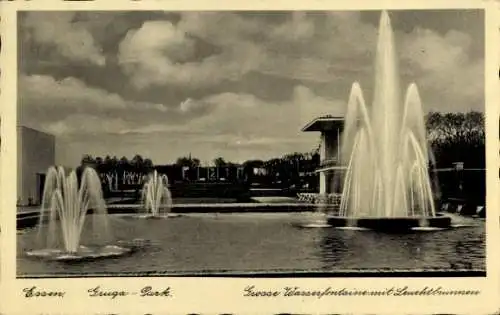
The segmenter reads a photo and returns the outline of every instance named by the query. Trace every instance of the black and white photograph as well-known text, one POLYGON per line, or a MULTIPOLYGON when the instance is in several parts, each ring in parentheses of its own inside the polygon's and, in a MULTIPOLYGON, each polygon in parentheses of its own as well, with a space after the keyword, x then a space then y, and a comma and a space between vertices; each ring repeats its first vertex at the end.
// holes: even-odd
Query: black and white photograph
POLYGON ((265 313, 379 313, 391 306, 406 313, 419 307, 421 313, 491 310, 493 298, 498 296, 498 249, 498 198, 491 193, 498 190, 499 115, 498 68, 500 60, 497 22, 493 24, 494 6, 405 6, 331 5, 266 6, 155 4, 146 2, 129 4, 64 3, 62 7, 29 3, 2 4, 1 113, 1 291, 13 304, 0 311, 20 312, 22 306, 33 311, 74 312, 86 304, 92 312, 143 312, 146 306, 183 313, 237 313, 253 310, 265 313))
POLYGON ((486 276, 485 225, 486 210, 485 117, 484 67, 485 49, 484 11, 477 9, 449 10, 291 11, 110 11, 23 11, 18 13, 17 152, 17 277, 36 277, 164 275, 280 276, 309 275, 423 275, 486 276))

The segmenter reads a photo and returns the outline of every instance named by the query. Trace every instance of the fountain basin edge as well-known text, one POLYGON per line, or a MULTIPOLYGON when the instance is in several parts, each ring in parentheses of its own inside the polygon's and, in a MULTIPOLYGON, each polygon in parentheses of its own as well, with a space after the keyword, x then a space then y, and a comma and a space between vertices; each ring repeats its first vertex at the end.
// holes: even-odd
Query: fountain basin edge
POLYGON ((27 257, 50 261, 69 262, 78 262, 85 261, 108 258, 117 258, 131 253, 136 249, 129 247, 124 247, 116 245, 107 245, 102 247, 88 248, 84 246, 80 246, 79 250, 73 254, 60 249, 41 249, 29 250, 24 253, 27 257))
POLYGON ((377 231, 398 233, 403 232, 411 232, 413 229, 423 227, 446 229, 451 227, 452 218, 441 214, 437 214, 436 216, 430 217, 363 217, 359 218, 335 216, 329 216, 327 219, 328 224, 334 227, 338 227, 355 226, 377 231))
POLYGON ((112 244, 101 246, 92 246, 88 247, 80 244, 78 251, 75 253, 69 253, 61 249, 34 249, 25 251, 25 256, 32 258, 51 261, 56 261, 66 263, 89 261, 100 259, 121 257, 127 255, 132 254, 146 247, 150 246, 152 242, 146 239, 136 238, 137 239, 125 240, 119 240, 112 244))
MULTIPOLYGON (((254 212, 258 213, 275 212, 283 213, 306 212, 315 212, 320 207, 336 209, 328 205, 323 205, 304 203, 234 203, 194 204, 174 204, 171 209, 170 216, 189 214, 192 213, 243 213, 254 212)), ((40 212, 37 208, 36 210, 17 213, 17 229, 24 229, 38 225, 40 212)), ((130 214, 136 216, 144 215, 142 205, 136 204, 124 204, 122 205, 107 205, 107 210, 108 214, 130 214)), ((87 214, 93 214, 93 210, 90 208, 87 214)))

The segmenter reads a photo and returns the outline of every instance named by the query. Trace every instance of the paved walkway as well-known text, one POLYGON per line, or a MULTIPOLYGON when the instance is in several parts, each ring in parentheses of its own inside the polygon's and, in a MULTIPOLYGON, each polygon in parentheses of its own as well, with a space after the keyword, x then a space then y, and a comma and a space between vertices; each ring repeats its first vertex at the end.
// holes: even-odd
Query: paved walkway
MULTIPOLYGON (((195 207, 202 208, 235 208, 233 207, 242 208, 250 208, 267 207, 271 208, 276 207, 289 207, 293 208, 306 205, 305 203, 299 202, 297 198, 290 197, 272 196, 268 197, 264 196, 265 197, 252 197, 250 202, 242 203, 238 202, 234 199, 208 198, 175 198, 173 201, 173 208, 191 208, 195 207)), ((26 213, 35 213, 40 210, 40 206, 17 206, 17 214, 26 213)), ((136 203, 130 202, 131 203, 115 204, 108 204, 108 208, 137 208, 142 206, 136 203)), ((107 200, 108 203, 127 200, 127 198, 112 198, 107 200)))
POLYGON ((298 199, 293 197, 273 196, 264 196, 260 197, 251 197, 252 200, 258 203, 299 203, 298 199))
MULTIPOLYGON (((314 204, 298 203, 297 202, 291 203, 257 203, 252 203, 193 203, 173 204, 172 207, 173 209, 184 208, 263 208, 267 207, 271 208, 288 207, 292 207, 294 208, 308 206, 318 206, 314 204)), ((143 206, 139 204, 115 204, 113 205, 108 205, 108 208, 112 209, 127 208, 138 208, 143 206)))

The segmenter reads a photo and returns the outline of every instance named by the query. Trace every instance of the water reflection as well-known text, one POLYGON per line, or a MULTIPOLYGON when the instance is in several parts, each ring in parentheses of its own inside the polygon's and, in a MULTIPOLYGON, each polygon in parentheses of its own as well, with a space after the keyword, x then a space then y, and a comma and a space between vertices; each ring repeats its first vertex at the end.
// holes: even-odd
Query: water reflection
POLYGON ((324 230, 323 238, 319 244, 319 255, 323 265, 322 270, 351 269, 445 269, 484 269, 484 227, 472 227, 468 228, 459 228, 445 231, 423 232, 417 232, 406 234, 388 234, 371 231, 349 231, 332 229, 324 230))
MULTIPOLYGON (((286 214, 243 214, 193 215, 170 220, 132 220, 114 216, 111 223, 117 232, 117 239, 132 239, 139 238, 153 241, 151 246, 140 252, 115 260, 105 260, 75 265, 55 264, 26 259, 22 254, 18 256, 17 268, 20 274, 55 274, 104 272, 108 273, 131 272, 214 272, 223 270, 236 272, 247 271, 328 271, 381 269, 385 270, 404 269, 485 269, 484 221, 474 221, 476 226, 431 232, 417 232, 406 234, 387 234, 366 230, 341 230, 333 228, 320 228, 300 229, 293 225, 299 217, 286 214)), ((36 235, 33 230, 18 236, 18 252, 22 253, 33 246, 36 235)))

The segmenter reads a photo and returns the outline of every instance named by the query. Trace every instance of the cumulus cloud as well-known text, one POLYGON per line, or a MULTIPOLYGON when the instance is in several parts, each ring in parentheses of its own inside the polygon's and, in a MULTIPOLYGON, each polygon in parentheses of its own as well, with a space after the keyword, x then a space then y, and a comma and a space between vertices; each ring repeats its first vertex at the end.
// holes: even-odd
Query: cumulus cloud
POLYGON ((182 124, 152 124, 126 131, 130 133, 145 134, 162 132, 179 134, 188 133, 192 137, 208 137, 207 141, 218 141, 227 142, 237 145, 266 145, 270 148, 273 144, 282 143, 298 143, 307 146, 311 145, 309 136, 302 133, 301 129, 306 123, 320 115, 342 115, 345 109, 345 102, 327 99, 316 95, 309 89, 303 86, 297 86, 290 100, 279 102, 271 102, 260 99, 251 94, 223 93, 208 96, 197 100, 189 99, 179 105, 179 110, 188 116, 193 111, 204 109, 206 114, 197 116, 182 124))
POLYGON ((130 125, 126 121, 120 118, 97 116, 85 114, 72 114, 58 121, 42 123, 40 128, 54 135, 67 137, 76 134, 84 133, 88 135, 99 135, 107 133, 115 133, 128 127, 130 125))
POLYGON ((167 21, 145 22, 139 29, 129 31, 119 47, 118 62, 130 77, 133 84, 138 88, 143 88, 152 85, 161 85, 172 84, 184 86, 198 87, 209 86, 224 80, 233 80, 238 78, 243 74, 253 69, 258 62, 259 53, 255 46, 247 43, 239 42, 224 48, 220 54, 213 54, 201 60, 189 60, 193 53, 193 40, 189 38, 186 32, 180 28, 167 21))
POLYGON ((160 112, 164 112, 168 110, 167 106, 163 104, 157 104, 146 102, 139 102, 126 100, 118 94, 107 91, 97 87, 91 87, 81 80, 73 77, 67 77, 57 81, 53 76, 46 75, 22 75, 19 79, 19 88, 21 100, 25 102, 24 106, 33 105, 45 109, 52 107, 62 108, 66 107, 72 110, 79 110, 79 109, 104 111, 108 110, 125 109, 155 110, 160 112))
MULTIPOLYGON (((172 18, 173 14, 135 16, 131 25, 127 17, 107 16, 98 22, 79 22, 70 14, 26 16, 25 26, 32 41, 53 49, 60 56, 75 61, 103 65, 115 74, 118 81, 109 83, 93 74, 58 79, 48 75, 20 75, 19 90, 21 119, 50 132, 63 135, 72 135, 75 143, 91 131, 116 140, 112 148, 87 141, 85 145, 118 152, 129 150, 150 150, 161 157, 195 149, 200 157, 222 155, 232 159, 258 158, 311 149, 316 143, 317 134, 304 133, 299 130, 314 117, 327 114, 343 116, 351 83, 360 80, 368 103, 373 90, 373 63, 377 37, 377 25, 365 21, 358 12, 305 12, 261 14, 225 12, 183 12, 172 18), (91 34, 101 42, 106 41, 106 56, 117 53, 104 64, 104 56, 91 34)), ((426 110, 453 111, 484 110, 483 89, 484 58, 478 55, 476 32, 465 29, 444 31, 446 27, 427 29, 418 26, 414 28, 396 29, 396 43, 401 63, 402 81, 414 81, 418 84, 426 110)), ((68 69, 58 69, 57 74, 67 73, 68 69)), ((48 69, 40 67, 31 72, 48 69)))
POLYGON ((422 70, 427 71, 433 71, 440 72, 444 70, 447 71, 457 65, 463 64, 468 61, 467 51, 471 42, 469 36, 463 33, 452 30, 443 36, 431 30, 418 28, 407 36, 403 44, 402 57, 417 66, 422 70))
POLYGON ((310 40, 314 35, 315 31, 315 24, 311 20, 307 18, 307 13, 299 11, 295 11, 291 14, 291 18, 283 23, 272 29, 269 35, 273 38, 279 40, 287 42, 301 42, 306 40, 310 40))
POLYGON ((418 28, 404 38, 402 49, 402 59, 407 62, 410 67, 414 72, 415 78, 420 88, 427 92, 430 97, 439 98, 439 103, 435 102, 430 106, 435 106, 434 110, 455 111, 484 110, 483 98, 484 94, 484 58, 471 59, 469 54, 471 42, 470 36, 464 33, 452 30, 443 35, 437 33, 431 30, 418 28))
MULTIPOLYGON (((227 81, 237 81, 252 72, 288 79, 298 80, 305 85, 309 82, 327 83, 335 85, 371 76, 372 66, 378 30, 375 25, 362 21, 359 12, 331 12, 319 14, 299 12, 282 16, 279 22, 269 23, 261 19, 234 13, 189 12, 182 13, 179 22, 175 25, 169 22, 147 22, 139 29, 130 31, 122 43, 119 55, 121 64, 136 87, 143 88, 153 85, 160 86, 174 85, 193 88, 218 86, 227 81), (196 60, 180 61, 172 55, 171 49, 193 57, 194 42, 200 40, 218 48, 212 54, 196 60)), ((397 31, 397 44, 400 58, 403 63, 402 72, 418 83, 424 93, 430 92, 432 99, 444 98, 440 94, 448 94, 444 97, 450 103, 460 103, 462 109, 481 99, 482 85, 483 60, 471 59, 470 54, 471 36, 452 29, 444 35, 428 29, 417 28, 408 33, 397 31), (470 76, 479 78, 471 83, 470 76), (458 70, 465 75, 457 75, 458 70)), ((435 101, 431 106, 440 106, 435 101)))
MULTIPOLYGON (((328 114, 334 115, 343 113, 345 109, 345 102, 341 100, 328 99, 317 95, 306 86, 297 86, 289 100, 272 102, 258 98, 251 94, 227 92, 211 95, 197 99, 186 100, 183 104, 191 104, 187 107, 182 106, 184 115, 189 116, 202 110, 203 115, 198 115, 182 123, 156 124, 150 124, 133 128, 122 132, 127 139, 142 139, 150 146, 160 145, 165 148, 159 150, 172 158, 188 152, 204 160, 209 160, 222 154, 226 159, 233 161, 242 161, 254 158, 271 158, 295 151, 305 152, 314 149, 318 142, 318 133, 302 133, 301 129, 307 123, 319 115, 328 114)), ((177 109, 181 112, 181 106, 177 109)))
POLYGON ((96 43, 92 35, 86 28, 81 26, 77 23, 73 22, 74 13, 68 12, 28 12, 24 18, 22 25, 27 33, 28 38, 39 44, 54 46, 58 53, 63 57, 75 62, 89 62, 98 66, 104 66, 106 61, 101 49, 96 43))
POLYGON ((182 101, 180 105, 179 106, 179 110, 182 112, 188 112, 198 107, 198 103, 194 101, 190 98, 185 99, 187 100, 182 101))
POLYGON ((103 89, 88 86, 81 80, 71 77, 58 80, 51 76, 45 75, 22 75, 19 79, 19 102, 21 123, 31 126, 40 128, 49 132, 58 134, 71 133, 85 130, 85 126, 92 128, 93 132, 118 132, 121 128, 125 128, 124 120, 120 120, 120 125, 112 116, 119 116, 128 117, 132 122, 139 112, 144 118, 144 113, 155 116, 168 114, 168 109, 166 105, 146 102, 130 101, 115 93, 111 93, 103 89), (100 126, 99 121, 103 122, 110 118, 110 123, 100 126))
MULTIPOLYGON (((168 154, 183 154, 182 149, 188 149, 202 159, 210 159, 222 154, 229 159, 236 161, 252 158, 279 156, 290 151, 308 151, 314 148, 317 143, 317 134, 301 132, 301 128, 312 119, 319 115, 330 114, 342 114, 346 102, 327 99, 314 94, 308 87, 297 86, 289 100, 274 102, 267 101, 250 94, 228 92, 205 96, 199 99, 187 99, 179 104, 176 111, 186 119, 172 120, 165 123, 157 123, 141 120, 136 120, 131 116, 93 114, 89 111, 78 112, 77 110, 69 111, 57 118, 46 119, 39 116, 29 116, 32 126, 56 135, 65 143, 78 143, 86 147, 98 137, 114 137, 107 147, 96 143, 92 148, 100 147, 100 152, 115 154, 124 150, 122 146, 129 146, 143 150, 153 146, 155 152, 169 152, 168 154)), ((82 156, 69 152, 61 152, 77 161, 82 156)), ((66 144, 62 150, 68 150, 66 144)), ((93 152, 90 148, 84 152, 93 152)))
POLYGON ((128 106, 119 94, 110 93, 102 89, 89 87, 82 81, 73 77, 68 77, 61 80, 57 80, 53 77, 48 75, 29 75, 31 76, 22 75, 19 80, 20 98, 38 106, 48 106, 78 108, 82 107, 104 109, 114 108, 115 109, 122 109, 128 106))
POLYGON ((304 86, 298 86, 294 88, 293 99, 293 104, 299 108, 299 112, 301 124, 304 125, 316 117, 328 115, 342 117, 345 115, 347 99, 343 100, 329 100, 314 94, 312 90, 304 86))
POLYGON ((250 72, 258 72, 276 76, 305 80, 325 82, 335 79, 343 70, 356 71, 361 67, 349 65, 338 66, 339 58, 349 60, 367 54, 367 44, 360 45, 359 41, 372 42, 376 30, 373 26, 362 23, 357 15, 346 12, 342 14, 324 14, 320 17, 302 12, 295 12, 286 17, 281 23, 271 24, 234 13, 189 12, 182 13, 180 21, 175 25, 167 21, 152 21, 144 23, 139 29, 129 31, 127 35, 120 45, 119 62, 136 87, 143 88, 153 85, 164 85, 171 84, 194 87, 204 87, 217 85, 225 81, 237 81, 250 72), (193 39, 201 40, 217 48, 215 53, 195 61, 178 60, 172 54, 172 46, 178 54, 192 56, 193 39))
POLYGON ((247 41, 264 36, 269 31, 268 26, 264 23, 259 23, 259 20, 246 18, 239 14, 228 12, 182 12, 180 15, 181 19, 177 25, 179 29, 191 35, 220 47, 225 47, 243 41, 247 41))

